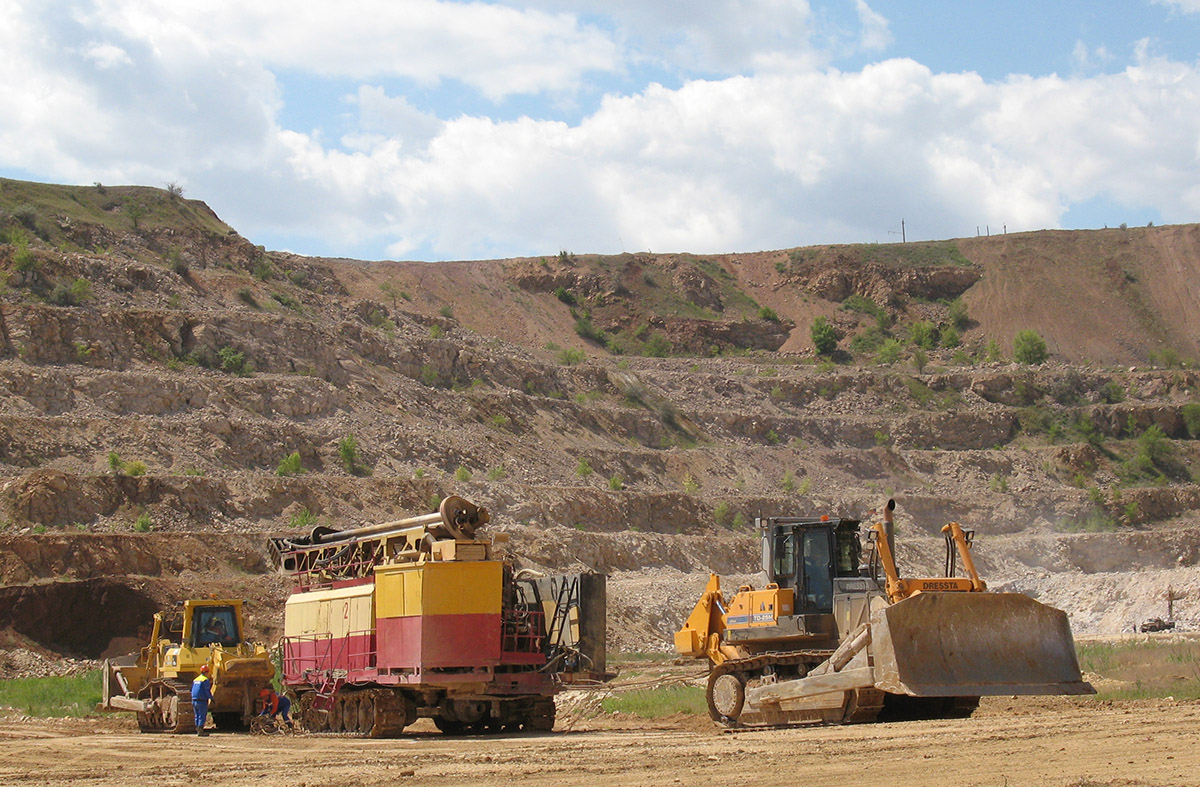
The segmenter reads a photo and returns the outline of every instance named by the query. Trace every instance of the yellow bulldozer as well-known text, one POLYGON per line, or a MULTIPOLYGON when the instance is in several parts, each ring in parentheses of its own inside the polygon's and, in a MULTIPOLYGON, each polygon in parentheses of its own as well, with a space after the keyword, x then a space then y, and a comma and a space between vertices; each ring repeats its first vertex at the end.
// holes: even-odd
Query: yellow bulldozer
POLYGON ((946 547, 944 576, 935 578, 901 578, 894 559, 894 501, 889 499, 881 521, 866 529, 868 548, 863 547, 859 520, 827 517, 758 517, 767 583, 763 590, 743 585, 727 600, 715 573, 683 627, 675 635, 675 648, 681 655, 710 660, 706 697, 711 718, 729 727, 811 722, 843 723, 912 718, 968 717, 985 695, 1092 694, 1095 690, 1082 679, 1066 614, 1022 594, 988 592, 970 557, 973 533, 952 522, 942 529, 946 547))
POLYGON ((141 732, 191 733, 196 731, 191 701, 191 684, 203 665, 208 665, 213 697, 208 708, 219 730, 247 730, 261 689, 270 687, 276 669, 265 646, 244 639, 243 600, 198 599, 184 601, 179 609, 155 614, 149 643, 137 654, 103 662, 101 711, 135 711, 141 732))

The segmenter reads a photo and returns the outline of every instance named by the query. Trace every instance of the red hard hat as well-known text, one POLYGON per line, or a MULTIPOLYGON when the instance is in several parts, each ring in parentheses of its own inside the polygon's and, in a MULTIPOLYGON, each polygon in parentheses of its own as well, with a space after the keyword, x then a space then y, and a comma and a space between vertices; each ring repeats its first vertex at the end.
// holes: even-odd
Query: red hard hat
POLYGON ((259 697, 268 697, 271 695, 272 691, 270 688, 265 688, 260 691, 259 697))
POLYGON ((200 670, 201 673, 207 673, 210 671, 208 665, 206 664, 201 667, 200 670))

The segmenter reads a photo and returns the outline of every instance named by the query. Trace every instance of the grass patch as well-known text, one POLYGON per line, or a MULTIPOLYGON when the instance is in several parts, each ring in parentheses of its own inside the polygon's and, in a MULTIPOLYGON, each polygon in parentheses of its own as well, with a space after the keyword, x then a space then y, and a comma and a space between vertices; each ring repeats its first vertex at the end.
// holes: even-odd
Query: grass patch
POLYGON ((1200 639, 1130 639, 1116 641, 1078 642, 1076 648, 1082 671, 1101 676, 1101 680, 1094 680, 1098 692, 1095 700, 1134 700, 1172 697, 1176 700, 1200 700, 1200 639))
POLYGON ((697 715, 704 715, 708 714, 704 688, 681 686, 665 686, 660 688, 632 691, 610 696, 603 700, 601 706, 604 711, 610 713, 624 713, 652 719, 682 713, 697 715))
POLYGON ((862 257, 865 262, 902 267, 925 267, 948 266, 971 267, 972 263, 953 242, 915 242, 900 244, 866 244, 862 246, 862 257))
POLYGON ((88 672, 66 677, 25 678, 0 680, 0 707, 8 707, 30 716, 43 718, 58 717, 80 717, 96 715, 94 709, 101 699, 101 670, 93 670, 88 672))

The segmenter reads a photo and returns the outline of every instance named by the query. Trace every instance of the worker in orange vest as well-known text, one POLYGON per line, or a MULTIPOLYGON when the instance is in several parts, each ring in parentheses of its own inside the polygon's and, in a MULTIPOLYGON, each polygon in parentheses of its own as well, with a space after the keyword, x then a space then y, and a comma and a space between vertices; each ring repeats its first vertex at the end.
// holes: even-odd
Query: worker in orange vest
POLYGON ((275 720, 280 714, 289 728, 293 725, 290 716, 291 701, 285 696, 280 695, 270 688, 265 688, 260 691, 260 701, 263 707, 260 716, 268 716, 275 720))

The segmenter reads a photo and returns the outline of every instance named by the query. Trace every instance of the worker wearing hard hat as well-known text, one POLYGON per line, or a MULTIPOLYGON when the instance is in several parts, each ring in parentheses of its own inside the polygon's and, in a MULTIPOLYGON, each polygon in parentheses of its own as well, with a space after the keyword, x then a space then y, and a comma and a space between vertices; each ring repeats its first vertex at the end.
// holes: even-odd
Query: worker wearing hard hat
POLYGON ((212 682, 209 676, 209 668, 207 664, 200 667, 200 672, 193 682, 191 692, 195 721, 196 733, 199 737, 208 735, 204 728, 207 722, 208 707, 212 697, 212 682))
POLYGON ((263 707, 260 716, 268 716, 274 720, 281 715, 285 723, 291 728, 292 724, 290 717, 291 702, 286 696, 282 696, 270 688, 265 688, 260 691, 259 697, 263 707))

